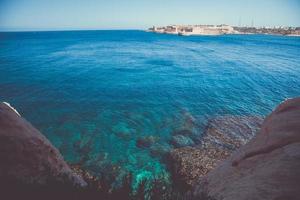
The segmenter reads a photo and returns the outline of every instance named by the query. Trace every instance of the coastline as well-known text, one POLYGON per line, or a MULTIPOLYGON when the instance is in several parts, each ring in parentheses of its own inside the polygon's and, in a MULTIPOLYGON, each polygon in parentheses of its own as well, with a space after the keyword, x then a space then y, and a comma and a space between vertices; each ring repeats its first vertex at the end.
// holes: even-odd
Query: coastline
POLYGON ((264 33, 239 33, 223 34, 195 34, 191 35, 185 34, 187 35, 183 34, 182 35, 171 33, 162 33, 156 32, 145 30, 143 31, 146 32, 158 34, 175 35, 186 37, 193 36, 215 36, 232 35, 262 35, 276 36, 291 37, 298 37, 296 38, 300 37, 300 35, 294 34, 290 34, 286 35, 280 34, 264 33))
POLYGON ((152 32, 162 34, 169 34, 181 36, 207 36, 230 35, 248 35, 255 34, 272 35, 276 35, 294 37, 300 37, 300 27, 290 27, 268 28, 264 27, 260 28, 252 27, 236 27, 228 25, 222 24, 220 25, 172 25, 160 27, 153 26, 153 27, 148 29, 147 32, 152 32))

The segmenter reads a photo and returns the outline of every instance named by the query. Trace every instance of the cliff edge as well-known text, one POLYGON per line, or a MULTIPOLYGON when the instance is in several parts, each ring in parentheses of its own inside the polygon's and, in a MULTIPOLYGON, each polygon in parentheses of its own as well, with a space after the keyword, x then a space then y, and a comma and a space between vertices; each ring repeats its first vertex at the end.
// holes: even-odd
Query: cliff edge
POLYGON ((300 103, 300 98, 296 98, 285 101, 281 104, 265 119, 259 132, 250 142, 243 146, 235 152, 228 158, 205 176, 200 178, 196 185, 192 190, 189 197, 193 199, 234 200, 250 200, 254 199, 275 200, 296 200, 300 198, 300 103))
POLYGON ((0 103, 0 199, 16 199, 29 198, 28 194, 33 196, 30 197, 38 197, 39 193, 43 193, 43 199, 48 197, 44 194, 49 194, 48 198, 58 193, 62 194, 86 186, 86 182, 80 177, 74 173, 63 159, 59 152, 42 134, 29 123, 19 115, 19 113, 6 103, 0 103))
POLYGON ((169 158, 170 168, 174 179, 177 184, 180 185, 180 188, 185 190, 194 186, 197 184, 198 179, 204 176, 221 162, 231 155, 233 152, 253 138, 260 128, 263 121, 263 119, 259 117, 249 116, 236 116, 226 115, 224 116, 220 116, 209 120, 202 136, 199 138, 200 144, 192 147, 185 147, 173 149, 169 154, 169 158))

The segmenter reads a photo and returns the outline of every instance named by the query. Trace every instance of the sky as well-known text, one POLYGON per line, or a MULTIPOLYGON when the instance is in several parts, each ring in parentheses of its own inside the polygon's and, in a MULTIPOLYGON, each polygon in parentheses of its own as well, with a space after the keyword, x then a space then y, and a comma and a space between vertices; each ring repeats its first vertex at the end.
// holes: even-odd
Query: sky
POLYGON ((175 24, 223 24, 249 26, 253 24, 255 26, 300 26, 300 0, 200 0, 0 0, 0 31, 47 30, 67 30, 88 29, 92 30, 97 29, 144 29, 155 25, 157 26, 175 24))

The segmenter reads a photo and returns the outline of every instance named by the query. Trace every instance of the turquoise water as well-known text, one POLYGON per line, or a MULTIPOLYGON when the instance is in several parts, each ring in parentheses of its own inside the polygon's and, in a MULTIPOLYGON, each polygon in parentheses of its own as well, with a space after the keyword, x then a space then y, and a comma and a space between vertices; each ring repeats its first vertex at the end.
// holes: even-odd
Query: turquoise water
POLYGON ((69 162, 78 163, 97 175, 107 175, 117 170, 117 178, 131 170, 137 179, 146 177, 163 175, 168 178, 162 154, 154 152, 167 151, 173 147, 170 141, 173 131, 188 130, 192 133, 191 139, 196 143, 199 138, 208 119, 223 115, 254 115, 263 116, 270 112, 275 106, 286 98, 300 96, 300 38, 292 37, 257 35, 239 35, 184 37, 156 34, 139 31, 76 31, 74 32, 48 32, 0 33, 0 100, 9 102, 28 120, 45 134, 69 162), (141 148, 136 145, 138 139, 149 135, 155 143, 141 148))

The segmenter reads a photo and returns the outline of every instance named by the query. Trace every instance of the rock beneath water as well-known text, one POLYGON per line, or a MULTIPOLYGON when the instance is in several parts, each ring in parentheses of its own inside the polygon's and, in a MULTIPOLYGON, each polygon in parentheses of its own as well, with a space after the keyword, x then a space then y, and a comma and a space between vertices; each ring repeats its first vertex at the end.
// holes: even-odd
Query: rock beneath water
POLYGON ((66 163, 57 149, 36 129, 11 108, 6 104, 0 103, 0 180, 1 196, 3 197, 5 191, 8 195, 9 193, 12 200, 17 195, 22 196, 23 192, 27 192, 31 190, 35 193, 47 190, 52 194, 52 192, 62 191, 66 191, 69 189, 80 188, 86 186, 86 182, 79 176, 74 173, 66 163))
POLYGON ((142 148, 148 148, 159 140, 159 138, 154 136, 144 136, 146 137, 141 137, 137 139, 136 144, 137 147, 142 148))
POLYGON ((131 135, 130 133, 126 132, 117 132, 116 135, 117 137, 123 140, 130 141, 132 136, 131 135))
POLYGON ((260 199, 268 200, 281 199, 297 200, 300 196, 299 184, 300 180, 300 98, 294 98, 286 101, 282 104, 266 118, 258 134, 248 143, 232 154, 227 160, 223 162, 210 172, 204 177, 200 178, 198 183, 193 188, 191 195, 193 199, 200 199, 204 197, 208 199, 223 200, 237 200, 260 199))
POLYGON ((192 139, 187 136, 181 135, 174 135, 176 136, 172 136, 172 138, 170 142, 171 144, 177 148, 181 147, 190 146, 194 145, 194 143, 192 139))
POLYGON ((177 130, 172 133, 172 135, 177 136, 175 135, 180 135, 189 136, 189 137, 193 135, 193 132, 192 131, 187 129, 182 129, 184 130, 177 130))
POLYGON ((204 134, 200 141, 200 145, 193 147, 178 148, 171 151, 169 158, 171 171, 176 180, 187 187, 194 186, 199 178, 205 175, 217 165, 221 161, 227 158, 231 153, 233 151, 243 144, 255 135, 263 120, 259 117, 245 116, 241 117, 231 116, 225 116, 221 117, 218 117, 209 121, 204 134))
POLYGON ((167 144, 157 144, 153 145, 150 149, 150 152, 151 156, 156 157, 163 157, 168 154, 171 150, 171 147, 167 144))
POLYGON ((231 152, 238 148, 242 145, 246 144, 251 138, 253 138, 260 128, 264 118, 253 116, 227 116, 223 116, 219 117, 209 120, 204 134, 200 141, 202 146, 210 146, 212 145, 220 147, 218 148, 223 148, 231 152))
POLYGON ((223 160, 228 157, 229 153, 225 150, 213 147, 206 147, 202 148, 196 147, 183 147, 185 148, 180 148, 172 150, 170 154, 171 168, 171 172, 174 176, 175 182, 176 182, 187 188, 191 186, 195 185, 199 178, 207 174, 210 170, 214 169, 216 165, 219 161, 223 160))

